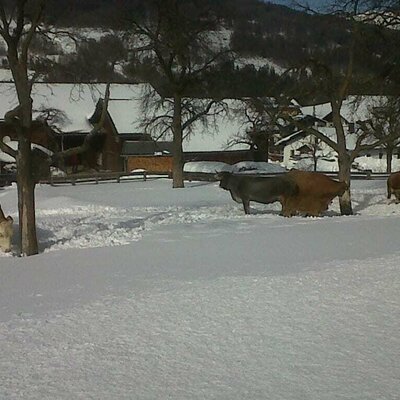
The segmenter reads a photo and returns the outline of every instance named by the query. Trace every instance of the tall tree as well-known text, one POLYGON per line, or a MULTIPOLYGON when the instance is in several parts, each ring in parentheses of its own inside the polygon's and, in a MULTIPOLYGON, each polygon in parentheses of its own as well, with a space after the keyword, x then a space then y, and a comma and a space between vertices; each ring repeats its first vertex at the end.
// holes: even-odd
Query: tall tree
MULTIPOLYGON (((338 158, 339 180, 346 182, 348 189, 339 199, 342 216, 353 214, 350 188, 351 180, 351 164, 361 151, 373 148, 382 143, 384 139, 377 139, 373 141, 367 140, 370 132, 360 130, 354 149, 348 142, 341 112, 343 104, 350 94, 355 82, 355 72, 359 72, 362 67, 360 57, 368 44, 365 39, 364 22, 360 16, 361 11, 365 12, 368 1, 355 0, 345 1, 339 0, 334 3, 333 13, 338 14, 338 18, 345 18, 348 22, 348 28, 351 34, 347 43, 347 56, 343 63, 342 67, 335 67, 324 62, 324 59, 315 55, 306 61, 305 68, 311 72, 316 91, 322 92, 330 102, 332 114, 332 121, 336 134, 336 138, 329 137, 314 127, 308 127, 300 121, 293 121, 297 126, 305 129, 327 144, 336 151, 338 158)), ((370 76, 359 86, 365 87, 370 76)), ((381 60, 383 64, 387 60, 381 60)))
POLYGON ((209 5, 201 0, 151 0, 146 3, 148 7, 148 14, 142 19, 133 19, 133 33, 142 41, 143 45, 136 48, 137 58, 133 72, 149 82, 156 91, 161 94, 165 105, 171 99, 171 113, 163 114, 167 117, 169 129, 172 133, 173 141, 173 188, 179 188, 184 186, 183 171, 184 162, 182 145, 185 134, 185 129, 209 113, 215 104, 214 100, 207 102, 190 102, 190 92, 204 84, 203 75, 226 51, 217 46, 212 42, 210 34, 218 25, 218 19, 209 5), (144 71, 142 62, 145 56, 151 60, 150 67, 144 71), (189 116, 187 120, 182 119, 185 113, 189 116))
MULTIPOLYGON (((17 135, 19 149, 15 150, 0 140, 0 149, 16 159, 17 167, 17 185, 18 199, 19 231, 21 254, 27 256, 38 254, 38 243, 36 229, 35 202, 35 186, 39 179, 49 174, 50 166, 71 153, 78 153, 90 147, 93 142, 97 142, 97 136, 94 141, 92 137, 100 133, 102 126, 96 125, 83 146, 64 153, 57 153, 51 158, 32 148, 32 119, 33 109, 32 90, 38 74, 32 71, 31 51, 35 39, 41 34, 47 34, 43 22, 45 18, 44 10, 49 0, 0 0, 0 35, 6 44, 6 54, 14 82, 18 103, 16 107, 4 114, 4 120, 14 128, 17 135)), ((106 89, 105 110, 107 105, 109 94, 109 84, 106 89)))
POLYGON ((5 115, 5 119, 13 124, 17 132, 18 138, 18 151, 16 152, 2 143, 2 150, 16 157, 17 165, 18 203, 21 251, 23 255, 32 255, 38 252, 35 217, 35 198, 34 194, 35 182, 35 167, 34 157, 31 148, 32 104, 31 94, 33 81, 28 72, 29 50, 33 40, 38 31, 46 1, 42 0, 16 0, 13 5, 8 2, 0 1, 0 34, 6 44, 7 57, 15 85, 19 105, 5 115))
POLYGON ((377 102, 373 106, 370 111, 370 118, 367 120, 360 123, 361 129, 381 142, 386 151, 386 172, 390 174, 392 171, 392 165, 393 153, 400 143, 400 97, 383 97, 377 102))
POLYGON ((239 144, 248 144, 253 151, 255 161, 269 161, 270 146, 274 144, 274 138, 278 137, 284 128, 284 121, 282 118, 282 114, 290 111, 292 107, 289 105, 279 105, 279 103, 274 97, 249 97, 241 100, 239 106, 234 109, 235 116, 242 124, 245 128, 244 133, 238 132, 229 143, 229 147, 239 144))

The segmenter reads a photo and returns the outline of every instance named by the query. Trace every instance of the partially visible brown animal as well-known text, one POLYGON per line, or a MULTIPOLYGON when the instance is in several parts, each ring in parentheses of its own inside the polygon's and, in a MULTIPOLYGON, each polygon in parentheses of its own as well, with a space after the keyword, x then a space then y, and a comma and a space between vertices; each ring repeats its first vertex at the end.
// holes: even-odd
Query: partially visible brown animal
POLYGON ((283 215, 289 217, 297 214, 298 213, 303 213, 307 216, 319 216, 320 214, 328 209, 329 205, 336 196, 342 196, 348 187, 346 183, 337 181, 321 173, 296 170, 291 170, 286 175, 298 186, 299 190, 297 194, 293 196, 289 196, 285 197, 282 211, 283 215))
POLYGON ((0 250, 7 252, 11 251, 11 241, 13 233, 13 220, 11 216, 9 216, 6 218, 2 209, 0 205, 0 250))
POLYGON ((398 172, 393 173, 388 177, 387 182, 387 198, 390 199, 392 195, 393 194, 394 194, 396 199, 396 203, 400 203, 400 171, 398 172))

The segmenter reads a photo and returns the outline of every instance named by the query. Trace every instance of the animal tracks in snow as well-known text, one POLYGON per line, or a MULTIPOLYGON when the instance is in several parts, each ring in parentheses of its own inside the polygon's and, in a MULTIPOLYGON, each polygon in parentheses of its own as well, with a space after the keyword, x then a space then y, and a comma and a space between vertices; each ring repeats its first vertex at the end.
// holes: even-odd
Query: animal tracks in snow
POLYGON ((38 234, 43 252, 69 248, 87 248, 125 245, 141 239, 145 231, 154 229, 158 226, 173 224, 186 224, 235 217, 242 217, 240 210, 235 211, 230 207, 223 206, 213 207, 200 207, 195 209, 182 207, 154 207, 146 208, 140 207, 128 209, 124 209, 94 205, 59 209, 56 214, 53 210, 38 210, 37 217, 38 234))

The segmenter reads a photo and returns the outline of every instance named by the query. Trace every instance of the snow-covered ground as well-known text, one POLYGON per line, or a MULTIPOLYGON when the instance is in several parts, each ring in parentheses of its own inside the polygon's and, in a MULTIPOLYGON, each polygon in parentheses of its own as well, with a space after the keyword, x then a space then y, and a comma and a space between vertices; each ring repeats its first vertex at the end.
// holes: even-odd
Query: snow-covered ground
MULTIPOLYGON (((154 180, 37 188, 37 222, 42 254, 27 258, 0 254, 0 399, 225 399, 322 400, 327 399, 398 400, 400 391, 400 249, 400 205, 389 203, 385 196, 385 180, 354 181, 352 189, 355 216, 340 217, 336 200, 323 218, 279 217, 279 205, 252 204, 252 214, 248 215, 215 183, 190 182, 185 189, 171 189, 171 180, 154 180)), ((0 189, 0 202, 5 212, 17 219, 15 187, 0 189)))

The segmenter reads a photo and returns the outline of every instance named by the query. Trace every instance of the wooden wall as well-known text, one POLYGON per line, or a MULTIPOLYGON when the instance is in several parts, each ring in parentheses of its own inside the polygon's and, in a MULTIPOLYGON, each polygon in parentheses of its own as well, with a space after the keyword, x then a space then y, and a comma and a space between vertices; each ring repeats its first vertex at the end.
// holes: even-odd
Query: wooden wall
POLYGON ((128 156, 126 160, 126 171, 129 172, 136 169, 144 169, 148 171, 157 172, 172 172, 172 156, 156 156, 150 155, 152 156, 128 156))

